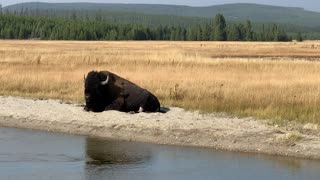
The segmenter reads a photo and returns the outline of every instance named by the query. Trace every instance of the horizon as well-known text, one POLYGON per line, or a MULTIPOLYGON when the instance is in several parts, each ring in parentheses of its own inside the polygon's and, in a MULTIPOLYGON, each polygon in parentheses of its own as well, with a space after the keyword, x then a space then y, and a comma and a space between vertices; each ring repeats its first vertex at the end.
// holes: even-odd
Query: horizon
POLYGON ((111 3, 120 4, 150 4, 173 5, 182 5, 194 7, 204 7, 217 5, 230 4, 253 4, 266 5, 286 7, 291 7, 302 8, 306 10, 320 12, 320 2, 316 3, 311 0, 307 0, 303 2, 296 0, 284 0, 280 2, 272 0, 217 0, 213 2, 212 0, 205 0, 194 2, 191 0, 187 0, 183 1, 179 0, 170 0, 172 1, 166 0, 162 1, 158 0, 119 0, 121 1, 111 0, 106 1, 104 0, 45 0, 41 1, 33 0, 32 1, 26 0, 0 0, 0 4, 4 7, 16 4, 32 2, 55 3, 103 3, 107 4, 111 3))

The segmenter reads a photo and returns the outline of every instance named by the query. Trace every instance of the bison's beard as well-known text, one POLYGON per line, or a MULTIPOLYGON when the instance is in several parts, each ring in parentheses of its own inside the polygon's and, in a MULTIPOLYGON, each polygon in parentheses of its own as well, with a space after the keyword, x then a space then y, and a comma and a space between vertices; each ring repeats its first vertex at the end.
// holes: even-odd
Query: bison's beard
POLYGON ((93 104, 86 103, 86 105, 84 109, 87 111, 100 112, 104 111, 106 106, 102 105, 104 104, 96 103, 91 103, 93 104))
POLYGON ((104 111, 107 105, 107 104, 108 103, 103 101, 104 98, 99 96, 96 96, 92 97, 88 100, 86 100, 86 105, 84 109, 85 110, 87 111, 100 112, 104 111))

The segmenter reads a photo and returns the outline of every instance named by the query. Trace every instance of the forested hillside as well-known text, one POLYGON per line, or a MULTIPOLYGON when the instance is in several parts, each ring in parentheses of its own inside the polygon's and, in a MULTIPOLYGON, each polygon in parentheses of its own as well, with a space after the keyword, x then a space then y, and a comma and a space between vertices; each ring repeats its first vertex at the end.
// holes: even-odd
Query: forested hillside
POLYGON ((153 40, 204 41, 228 41, 287 41, 291 39, 285 31, 284 31, 276 25, 268 26, 263 26, 262 32, 255 32, 250 21, 243 23, 228 25, 223 15, 219 14, 211 21, 202 23, 188 27, 178 26, 164 26, 160 25, 156 26, 137 24, 123 24, 106 22, 99 18, 95 19, 79 19, 76 15, 64 18, 54 17, 18 15, 4 13, 6 14, 0 14, 0 38, 5 39, 28 39, 61 40, 153 40))
POLYGON ((288 8, 271 6, 267 6, 251 4, 234 4, 218 6, 202 7, 200 12, 197 7, 162 5, 105 4, 85 3, 25 3, 10 6, 3 8, 2 11, 5 14, 12 14, 22 16, 26 16, 43 17, 53 19, 65 19, 81 21, 102 21, 109 24, 132 25, 140 25, 155 28, 158 26, 166 27, 180 27, 186 29, 196 29, 196 26, 203 26, 203 24, 210 24, 217 12, 225 12, 224 16, 227 21, 227 26, 231 26, 239 24, 245 24, 248 19, 251 22, 252 30, 257 33, 262 33, 267 28, 271 28, 276 24, 277 28, 287 33, 290 37, 296 37, 299 33, 305 39, 320 39, 320 28, 319 13, 312 12, 297 8, 288 8), (204 15, 208 8, 212 16, 204 15), (192 12, 197 12, 196 17, 191 17, 192 12), (286 19, 289 21, 282 21, 279 24, 279 19, 286 19), (181 11, 186 11, 185 14, 181 14, 181 11), (300 19, 304 23, 299 23, 300 19))
POLYGON ((5 10, 12 11, 19 11, 22 9, 54 10, 98 10, 107 11, 130 12, 146 14, 171 15, 194 17, 202 17, 211 18, 218 14, 223 14, 228 21, 242 21, 249 20, 253 22, 293 24, 311 27, 320 27, 320 13, 308 11, 301 8, 294 8, 273 6, 253 4, 236 4, 218 5, 206 7, 195 7, 171 5, 162 5, 140 4, 123 4, 91 3, 24 3, 5 7, 5 10))

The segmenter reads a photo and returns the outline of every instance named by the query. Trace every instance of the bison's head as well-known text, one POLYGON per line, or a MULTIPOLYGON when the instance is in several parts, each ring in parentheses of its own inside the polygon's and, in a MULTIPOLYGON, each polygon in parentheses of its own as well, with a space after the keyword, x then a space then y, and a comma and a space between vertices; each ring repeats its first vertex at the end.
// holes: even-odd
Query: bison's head
POLYGON ((86 105, 85 108, 86 111, 102 112, 105 108, 107 103, 109 103, 107 101, 105 89, 107 87, 109 80, 109 74, 101 73, 102 72, 91 71, 84 80, 85 84, 84 92, 86 105))

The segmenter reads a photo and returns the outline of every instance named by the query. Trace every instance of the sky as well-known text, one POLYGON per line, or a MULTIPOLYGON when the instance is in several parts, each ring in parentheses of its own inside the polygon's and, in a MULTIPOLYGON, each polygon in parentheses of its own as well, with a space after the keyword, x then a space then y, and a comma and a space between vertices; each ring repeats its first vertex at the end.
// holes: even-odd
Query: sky
POLYGON ((174 4, 178 5, 199 6, 207 6, 220 4, 239 3, 251 3, 262 4, 282 6, 291 7, 300 7, 304 8, 308 10, 319 11, 320 13, 320 1, 318 0, 0 0, 0 3, 4 6, 17 3, 34 1, 37 2, 72 2, 88 2, 111 3, 131 3, 158 4, 174 4))

